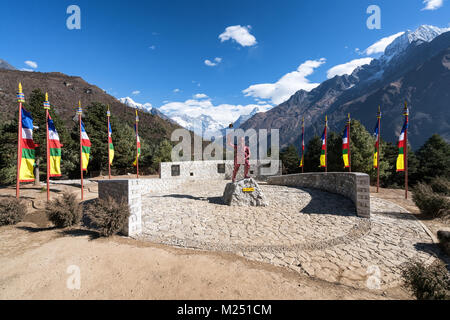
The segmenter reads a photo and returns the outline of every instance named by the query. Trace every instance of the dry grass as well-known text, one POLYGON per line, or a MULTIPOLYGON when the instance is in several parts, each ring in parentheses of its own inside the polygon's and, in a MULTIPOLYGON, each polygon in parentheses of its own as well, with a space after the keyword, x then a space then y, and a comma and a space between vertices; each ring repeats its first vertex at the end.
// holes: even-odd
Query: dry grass
POLYGON ((48 218, 56 227, 60 228, 64 228, 76 225, 80 223, 83 214, 82 207, 78 202, 74 193, 65 192, 61 198, 57 198, 46 205, 46 214, 48 218))
POLYGON ((27 208, 24 202, 14 197, 8 197, 0 199, 0 226, 9 225, 14 225, 22 221, 25 216, 27 212, 27 208))
POLYGON ((128 205, 125 201, 118 202, 110 197, 106 199, 97 199, 87 207, 86 215, 90 221, 93 228, 97 229, 101 236, 108 237, 123 231, 126 226, 127 226, 130 213, 128 205))

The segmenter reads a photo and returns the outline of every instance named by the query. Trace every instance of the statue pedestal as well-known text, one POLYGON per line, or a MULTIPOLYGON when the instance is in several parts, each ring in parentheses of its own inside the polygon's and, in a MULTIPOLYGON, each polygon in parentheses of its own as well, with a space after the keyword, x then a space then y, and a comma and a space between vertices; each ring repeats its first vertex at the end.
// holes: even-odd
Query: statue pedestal
POLYGON ((257 183, 253 178, 250 178, 239 181, 235 183, 229 183, 226 187, 223 196, 223 202, 227 205, 231 206, 248 207, 264 207, 269 205, 261 189, 257 183))

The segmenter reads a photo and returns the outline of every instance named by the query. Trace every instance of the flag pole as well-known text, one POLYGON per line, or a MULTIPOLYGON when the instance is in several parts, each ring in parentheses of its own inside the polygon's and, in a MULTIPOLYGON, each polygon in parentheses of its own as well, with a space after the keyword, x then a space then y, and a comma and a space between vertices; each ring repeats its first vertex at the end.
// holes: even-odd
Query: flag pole
POLYGON ((327 135, 328 123, 328 119, 326 114, 325 121, 325 173, 329 172, 328 171, 328 165, 327 148, 327 135))
POLYGON ((405 199, 408 199, 408 136, 409 116, 409 112, 407 103, 405 100, 405 105, 404 114, 407 125, 406 124, 405 137, 405 144, 404 148, 405 156, 404 160, 405 162, 405 199))
POLYGON ((381 139, 381 108, 379 105, 377 117, 378 119, 378 134, 377 141, 378 139, 377 148, 377 193, 379 193, 380 183, 380 151, 381 145, 380 147, 381 139))
POLYGON ((347 126, 348 134, 348 148, 349 166, 349 171, 350 173, 352 172, 351 165, 352 167, 351 156, 351 138, 350 134, 351 130, 351 121, 350 112, 348 115, 348 128, 347 126))
POLYGON ((302 175, 304 172, 304 116, 302 119, 302 147, 301 145, 302 151, 302 175))
POLYGON ((111 179, 111 167, 110 150, 110 137, 109 139, 110 131, 110 117, 111 115, 109 106, 108 104, 107 117, 107 137, 108 135, 107 142, 108 162, 108 171, 109 179, 111 179))
POLYGON ((18 136, 17 167, 17 172, 16 193, 16 198, 19 199, 20 195, 20 174, 21 158, 22 158, 21 154, 22 126, 22 103, 26 102, 25 101, 25 98, 23 92, 21 83, 19 83, 19 92, 17 93, 17 97, 19 104, 19 109, 18 130, 18 136))
POLYGON ((82 112, 81 101, 79 101, 78 109, 77 110, 79 126, 80 147, 80 167, 81 187, 81 199, 83 202, 84 198, 84 191, 83 184, 84 186, 83 175, 83 166, 82 147, 82 133, 81 126, 82 116, 82 112))
POLYGON ((43 105, 46 112, 46 146, 47 166, 47 201, 51 200, 50 199, 49 179, 50 175, 50 157, 49 136, 49 128, 48 124, 49 118, 49 112, 50 106, 48 97, 48 93, 46 93, 45 96, 45 100, 43 105))
POLYGON ((138 140, 139 142, 138 128, 139 118, 137 108, 136 110, 136 124, 135 122, 136 128, 136 161, 137 175, 137 179, 139 179, 139 155, 138 140))

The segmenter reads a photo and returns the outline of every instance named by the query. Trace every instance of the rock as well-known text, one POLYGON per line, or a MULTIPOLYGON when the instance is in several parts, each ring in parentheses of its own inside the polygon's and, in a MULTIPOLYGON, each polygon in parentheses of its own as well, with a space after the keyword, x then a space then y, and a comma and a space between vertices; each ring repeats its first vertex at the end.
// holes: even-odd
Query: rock
POLYGON ((438 231, 437 235, 440 242, 440 244, 442 248, 446 253, 446 254, 450 256, 450 232, 448 231, 438 231))
POLYGON ((264 207, 269 205, 262 191, 257 183, 253 178, 248 178, 235 183, 229 183, 226 187, 223 196, 223 201, 226 205, 233 206, 245 206, 264 207), (244 191, 244 189, 250 189, 251 187, 254 191, 244 191))

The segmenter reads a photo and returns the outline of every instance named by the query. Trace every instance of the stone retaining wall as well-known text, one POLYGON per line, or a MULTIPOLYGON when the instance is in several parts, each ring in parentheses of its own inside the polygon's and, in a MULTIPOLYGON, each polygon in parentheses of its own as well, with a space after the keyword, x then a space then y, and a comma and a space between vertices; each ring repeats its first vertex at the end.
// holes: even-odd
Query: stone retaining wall
POLYGON ((342 195, 352 200, 356 206, 357 216, 365 218, 370 218, 370 180, 368 174, 356 173, 308 173, 304 174, 298 174, 282 176, 270 177, 268 179, 268 183, 272 185, 278 185, 310 188, 322 190, 328 192, 342 195))
POLYGON ((177 180, 149 179, 131 179, 129 180, 100 180, 98 186, 99 198, 105 199, 109 196, 119 201, 122 199, 128 203, 130 210, 129 225, 121 232, 125 235, 130 236, 139 235, 142 231, 142 207, 141 196, 153 192, 159 192, 169 190, 177 187, 186 182, 187 181, 181 179, 177 180))

